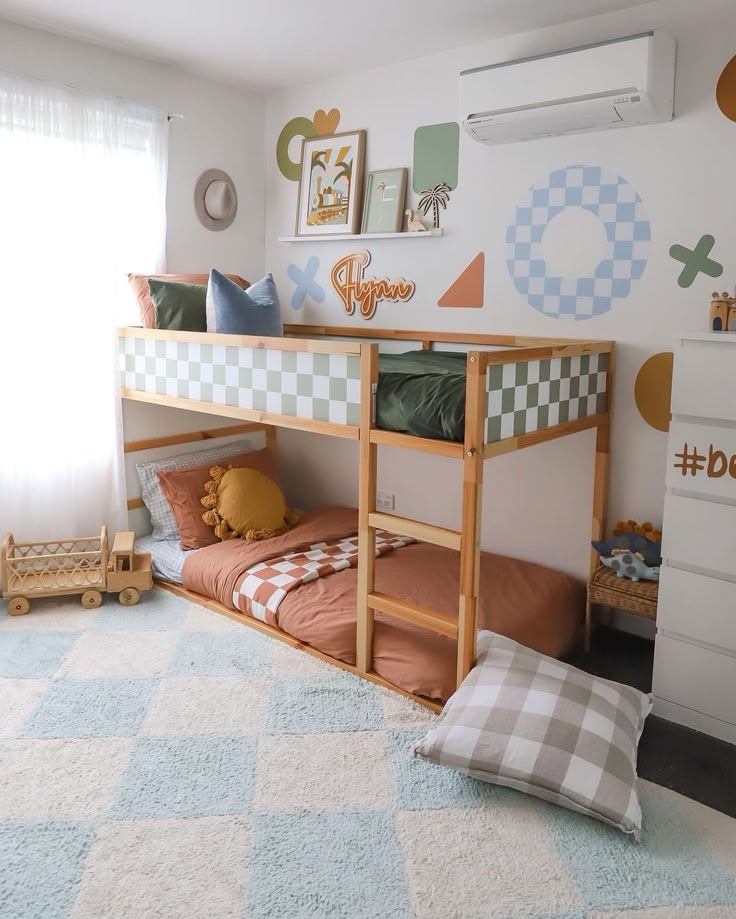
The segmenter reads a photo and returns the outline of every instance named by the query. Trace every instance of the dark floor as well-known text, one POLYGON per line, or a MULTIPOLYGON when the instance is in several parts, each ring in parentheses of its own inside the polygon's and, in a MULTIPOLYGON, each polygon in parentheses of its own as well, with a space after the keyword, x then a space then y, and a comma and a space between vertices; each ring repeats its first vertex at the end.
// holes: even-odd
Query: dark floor
MULTIPOLYGON (((641 777, 675 791, 736 818, 736 746, 651 715, 647 720, 639 747, 638 770, 641 777)), ((652 641, 600 626, 596 631, 589 654, 577 653, 570 658, 570 662, 592 674, 632 685, 646 692, 651 691, 654 646, 652 641)))

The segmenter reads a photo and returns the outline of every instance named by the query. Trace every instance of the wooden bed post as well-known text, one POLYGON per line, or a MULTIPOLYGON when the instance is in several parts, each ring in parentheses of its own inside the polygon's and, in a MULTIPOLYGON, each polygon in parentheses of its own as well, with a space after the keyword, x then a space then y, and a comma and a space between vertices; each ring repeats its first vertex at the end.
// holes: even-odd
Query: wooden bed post
POLYGON ((265 428, 265 444, 267 449, 272 453, 274 457, 276 456, 277 440, 277 428, 273 425, 267 425, 265 428))
POLYGON ((464 444, 462 514, 462 537, 460 559, 460 584, 457 662, 457 686, 466 677, 475 662, 477 607, 479 587, 481 515, 484 456, 484 430, 486 411, 486 364, 480 352, 469 352, 467 367, 465 435, 464 444))
POLYGON ((357 604, 356 668, 365 674, 372 670, 374 611, 368 602, 368 595, 375 591, 375 559, 376 531, 369 521, 369 516, 376 511, 377 453, 377 444, 371 443, 370 436, 374 421, 375 394, 378 382, 378 344, 361 344, 360 436, 359 441, 359 538, 357 604))
MULTIPOLYGON (((596 430, 596 444, 592 512, 591 540, 599 541, 604 538, 605 532, 610 450, 610 431, 614 381, 615 349, 612 344, 609 360, 606 382, 606 420, 599 424, 596 430)), ((587 600, 585 619, 584 649, 587 653, 590 649, 592 629, 592 604, 587 600)), ((590 576, 592 577, 599 564, 599 554, 591 546, 590 563, 590 576)))

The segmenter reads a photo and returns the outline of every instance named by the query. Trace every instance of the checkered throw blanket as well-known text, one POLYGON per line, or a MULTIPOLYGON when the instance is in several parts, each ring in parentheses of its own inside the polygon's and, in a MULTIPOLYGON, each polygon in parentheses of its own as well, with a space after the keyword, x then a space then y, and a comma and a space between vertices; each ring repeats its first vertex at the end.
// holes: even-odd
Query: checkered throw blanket
MULTIPOLYGON (((303 584, 358 564, 358 535, 331 544, 322 542, 313 544, 305 551, 286 554, 255 565, 248 569, 233 595, 233 603, 236 608, 266 623, 268 612, 275 616, 282 601, 288 593, 303 584)), ((391 534, 383 530, 376 530, 376 557, 415 542, 413 538, 391 534)))

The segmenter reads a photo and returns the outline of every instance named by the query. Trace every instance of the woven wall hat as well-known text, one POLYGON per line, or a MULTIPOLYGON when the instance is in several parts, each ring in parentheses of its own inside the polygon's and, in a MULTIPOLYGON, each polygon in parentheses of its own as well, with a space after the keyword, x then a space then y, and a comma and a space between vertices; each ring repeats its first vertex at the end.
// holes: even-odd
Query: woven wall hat
POLYGON ((194 195, 195 211, 200 222, 207 228, 215 231, 224 230, 232 224, 237 213, 238 203, 237 194, 234 183, 230 176, 222 170, 216 169, 209 169, 202 173, 196 183, 194 195))

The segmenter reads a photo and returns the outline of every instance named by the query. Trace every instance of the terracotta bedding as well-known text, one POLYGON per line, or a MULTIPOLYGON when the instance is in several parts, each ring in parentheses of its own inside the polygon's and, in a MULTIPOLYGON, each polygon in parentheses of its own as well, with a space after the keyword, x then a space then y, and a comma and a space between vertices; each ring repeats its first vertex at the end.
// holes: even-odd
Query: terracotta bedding
MULTIPOLYGON (((489 553, 481 553, 479 627, 496 631, 544 654, 557 657, 568 651, 578 636, 584 609, 584 587, 571 577, 542 566, 489 553)), ((298 526, 280 537, 260 542, 231 541, 203 548, 187 558, 183 570, 183 586, 197 594, 212 597, 234 610, 233 593, 248 568, 275 556, 305 548, 318 541, 328 542, 357 533, 357 510, 345 508, 328 508, 307 512, 298 526)), ((357 569, 350 568, 307 583, 285 596, 275 619, 269 612, 269 622, 297 639, 349 664, 355 664, 357 569)), ((374 669, 378 674, 412 693, 445 701, 455 689, 456 642, 377 612, 374 642, 374 669)), ((376 590, 457 617, 459 553, 421 542, 395 550, 376 560, 376 590)))

